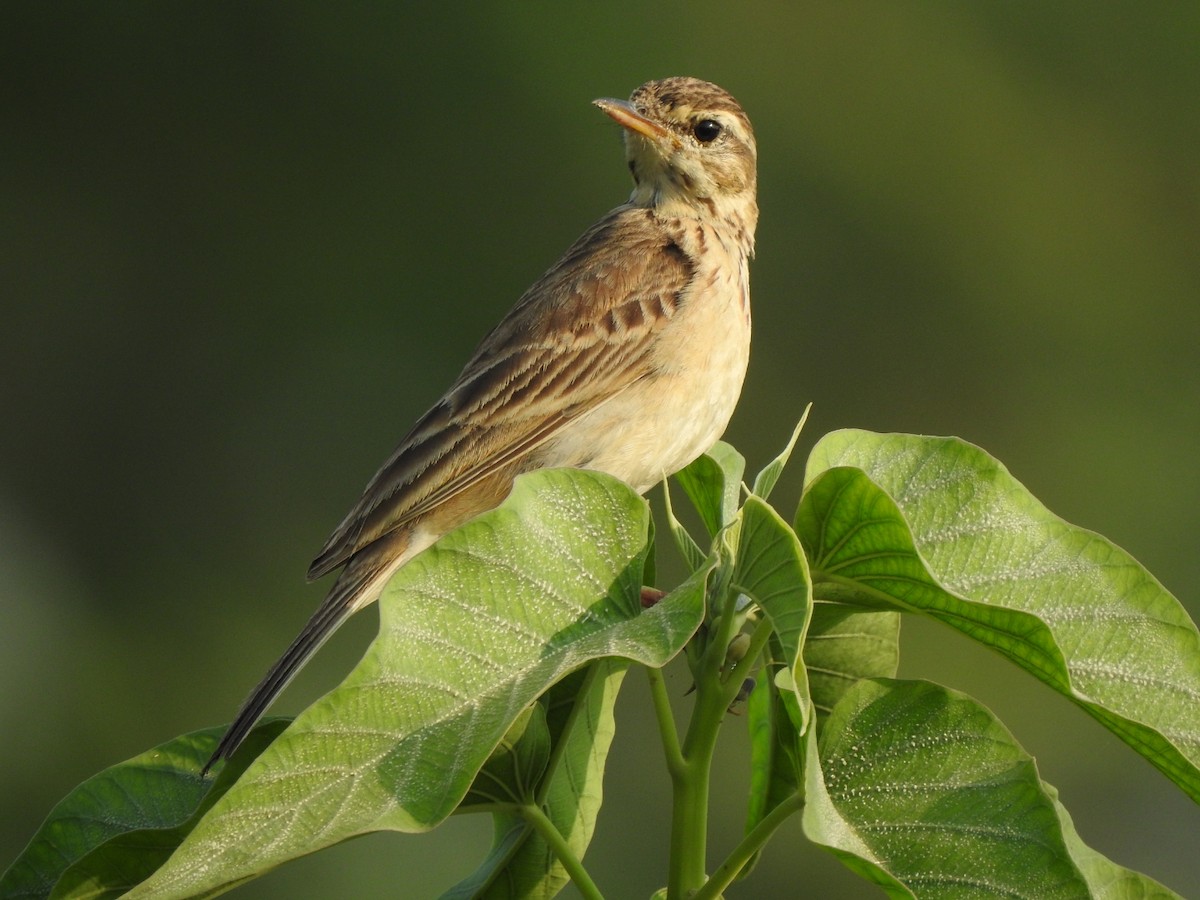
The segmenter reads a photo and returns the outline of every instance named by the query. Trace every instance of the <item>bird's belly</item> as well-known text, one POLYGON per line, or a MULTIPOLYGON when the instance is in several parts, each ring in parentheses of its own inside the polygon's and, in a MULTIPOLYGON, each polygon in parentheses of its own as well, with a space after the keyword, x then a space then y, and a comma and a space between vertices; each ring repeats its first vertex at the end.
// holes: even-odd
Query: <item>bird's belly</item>
POLYGON ((695 304, 669 326, 660 340, 655 373, 641 380, 562 430, 550 444, 541 464, 551 466, 578 466, 613 474, 641 493, 688 464, 714 444, 724 431, 739 398, 749 358, 750 325, 745 284, 690 298, 695 304))

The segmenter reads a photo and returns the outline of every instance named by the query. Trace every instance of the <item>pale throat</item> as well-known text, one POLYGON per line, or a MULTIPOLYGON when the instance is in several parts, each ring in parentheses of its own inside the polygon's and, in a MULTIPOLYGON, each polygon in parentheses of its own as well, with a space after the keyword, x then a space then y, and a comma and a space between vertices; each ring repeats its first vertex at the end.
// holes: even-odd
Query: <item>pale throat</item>
POLYGON ((754 237, 758 216, 758 207, 752 191, 732 192, 719 191, 703 198, 682 189, 669 179, 657 181, 648 179, 637 184, 630 198, 631 205, 654 210, 661 219, 700 220, 728 234, 746 256, 753 255, 754 237))

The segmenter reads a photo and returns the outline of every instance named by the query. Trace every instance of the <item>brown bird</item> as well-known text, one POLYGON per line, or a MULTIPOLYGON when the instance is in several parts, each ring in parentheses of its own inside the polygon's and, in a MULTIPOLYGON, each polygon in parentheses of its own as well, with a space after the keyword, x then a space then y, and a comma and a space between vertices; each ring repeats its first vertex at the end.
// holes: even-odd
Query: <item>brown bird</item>
POLYGON ((203 771, 232 754, 276 696, 345 618, 375 600, 396 570, 451 529, 500 504, 520 473, 544 467, 577 467, 609 472, 641 493, 691 462, 720 438, 737 403, 748 361, 750 334, 748 271, 758 214, 756 199, 756 146, 750 122, 736 100, 719 86, 693 78, 677 77, 644 83, 627 102, 603 98, 594 104, 625 128, 625 152, 635 186, 630 199, 589 228, 523 296, 481 344, 447 393, 414 425, 328 540, 308 571, 310 581, 342 567, 326 599, 243 705, 203 771))

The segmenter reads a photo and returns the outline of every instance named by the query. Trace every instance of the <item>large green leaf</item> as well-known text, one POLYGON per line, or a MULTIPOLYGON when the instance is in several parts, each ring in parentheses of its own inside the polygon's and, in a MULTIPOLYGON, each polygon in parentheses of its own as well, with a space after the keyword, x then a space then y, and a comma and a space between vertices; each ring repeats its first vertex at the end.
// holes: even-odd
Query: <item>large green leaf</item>
POLYGON ((1054 801, 1044 792, 1033 761, 984 707, 967 697, 926 682, 861 681, 848 691, 826 720, 819 737, 820 789, 810 790, 803 818, 806 835, 831 849, 851 868, 880 885, 893 897, 948 898, 1035 897, 1044 900, 1091 897, 1090 891, 1064 840, 1054 801))
POLYGON ((134 897, 176 897, 215 892, 297 856, 372 830, 422 831, 434 826, 458 806, 476 773, 521 711, 549 686, 592 659, 615 655, 657 666, 673 657, 699 625, 703 611, 704 571, 648 610, 641 609, 640 592, 648 519, 646 502, 617 480, 597 473, 550 469, 521 477, 504 504, 449 535, 397 572, 382 599, 380 633, 362 661, 341 686, 304 712, 209 812, 167 864, 130 894, 134 897))
POLYGON ((996 649, 1081 706, 1147 758, 1197 800, 1200 795, 1200 635, 1178 602, 1132 557, 1102 537, 1064 522, 1045 508, 997 462, 981 450, 960 440, 846 431, 825 437, 813 451, 808 470, 809 484, 797 514, 796 529, 809 555, 818 598, 923 612, 996 649))
POLYGON ((464 813, 476 812, 481 807, 520 804, 532 800, 549 761, 552 741, 546 719, 546 710, 540 701, 529 706, 519 714, 485 763, 476 774, 470 789, 455 812, 464 813))
POLYGON ((818 718, 822 719, 852 685, 862 678, 895 677, 899 664, 900 614, 893 612, 864 611, 857 607, 825 600, 816 600, 803 651, 811 696, 818 718))
POLYGON ((1039 781, 1033 761, 984 707, 970 698, 930 683, 883 680, 859 682, 835 708, 820 733, 819 754, 809 754, 808 800, 803 819, 807 836, 833 850, 847 865, 897 897, 1074 897, 1113 900, 1166 900, 1177 896, 1151 879, 1116 865, 1081 842, 1053 788, 1039 781))
POLYGON ((1073 859, 1088 883, 1093 900, 1179 900, 1179 895, 1147 876, 1120 866, 1084 844, 1077 832, 1067 811, 1059 801, 1057 791, 1050 785, 1043 783, 1043 788, 1054 804, 1066 844, 1073 859))
POLYGON ((7 898, 45 898, 52 894, 75 897, 117 896, 152 873, 191 830, 200 815, 222 795, 250 763, 286 726, 288 720, 265 720, 254 729, 214 782, 200 777, 199 770, 214 749, 223 729, 213 728, 181 736, 104 771, 82 783, 56 805, 28 845, 0 879, 0 896, 7 898))

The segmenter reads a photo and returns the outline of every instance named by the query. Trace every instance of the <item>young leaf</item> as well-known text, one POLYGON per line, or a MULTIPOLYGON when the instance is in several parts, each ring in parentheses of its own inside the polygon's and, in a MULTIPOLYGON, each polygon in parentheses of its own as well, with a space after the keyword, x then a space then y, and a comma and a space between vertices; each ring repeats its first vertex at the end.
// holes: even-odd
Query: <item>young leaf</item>
POLYGON ((712 448, 674 476, 686 492, 699 513, 710 535, 714 537, 726 525, 733 521, 738 509, 742 479, 745 469, 745 459, 731 446, 723 442, 717 442, 712 448))
POLYGON ((926 682, 859 681, 835 707, 818 736, 823 791, 810 791, 803 818, 806 835, 835 851, 845 864, 884 887, 893 897, 950 898, 1036 897, 1041 899, 1090 897, 1089 887, 1066 846, 1054 803, 1042 788, 1034 763, 987 710, 969 698, 926 682))
POLYGON ((705 564, 706 555, 675 514, 671 497, 669 482, 665 480, 662 485, 665 511, 668 527, 677 548, 690 569, 694 571, 705 564))
POLYGON ((790 685, 796 693, 802 718, 801 732, 807 727, 810 706, 807 673, 801 661, 801 653, 812 609, 812 596, 808 565, 796 535, 775 510, 757 496, 750 496, 742 510, 733 580, 734 589, 752 598, 769 618, 773 629, 773 637, 783 651, 783 661, 791 674, 790 685))
MULTIPOLYGON (((811 584, 806 561, 795 533, 772 508, 759 497, 751 495, 742 510, 732 588, 752 598, 769 619, 773 629, 772 640, 785 667, 779 674, 781 686, 777 687, 774 672, 764 674, 755 685, 748 708, 752 739, 752 783, 747 815, 747 834, 755 828, 779 803, 796 792, 799 782, 799 736, 808 726, 811 707, 807 677, 801 654, 812 610, 811 584), (782 690, 791 693, 790 704, 778 692, 782 690)), ((743 871, 743 876, 753 865, 753 859, 743 871)))
POLYGON ((177 897, 216 891, 298 856, 372 830, 422 831, 434 826, 457 806, 477 772, 520 712, 550 685, 592 659, 616 655, 659 666, 675 654, 701 623, 705 570, 650 609, 641 610, 640 591, 648 521, 646 502, 613 477, 576 470, 542 470, 519 478, 505 503, 448 535, 397 572, 381 601, 380 633, 362 661, 341 686, 304 712, 209 812, 166 865, 131 893, 130 897, 177 897))
POLYGON ((806 407, 787 444, 781 453, 759 472, 753 484, 752 493, 764 500, 768 498, 788 462, 812 408, 811 402, 806 407))
MULTIPOLYGON (((647 548, 645 560, 643 564, 642 582, 644 586, 655 587, 657 583, 656 538, 654 521, 652 517, 648 522, 647 548)), ((693 570, 700 566, 692 566, 693 570)), ((664 492, 666 483, 664 481, 664 492)))
POLYGON ((797 514, 796 529, 809 554, 817 597, 926 613, 996 649, 1078 704, 1150 761, 1196 799, 1200 799, 1200 635, 1178 602, 1132 557, 1102 537, 1069 524, 1050 513, 996 461, 977 448, 958 440, 840 431, 820 441, 809 462, 810 482, 797 514))

